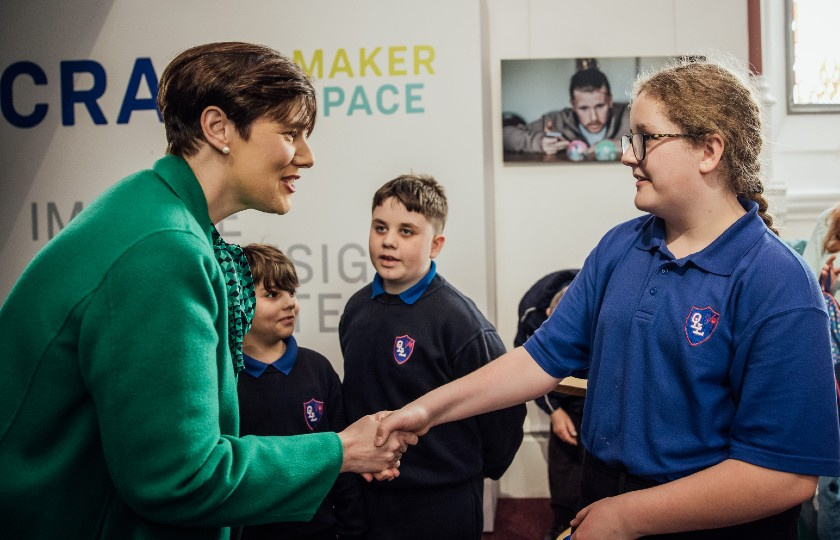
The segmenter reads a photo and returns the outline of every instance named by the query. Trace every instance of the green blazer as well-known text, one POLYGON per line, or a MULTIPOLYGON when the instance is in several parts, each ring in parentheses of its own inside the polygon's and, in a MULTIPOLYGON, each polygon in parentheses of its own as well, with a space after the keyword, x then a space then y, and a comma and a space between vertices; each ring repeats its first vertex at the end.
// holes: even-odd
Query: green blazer
POLYGON ((168 155, 148 169, 120 181, 86 208, 37 255, 23 273, 0 310, 0 512, 4 537, 32 539, 227 538, 228 526, 309 519, 334 483, 342 462, 342 445, 335 432, 294 437, 238 437, 237 387, 227 340, 227 293, 213 252, 207 203, 196 178, 184 160, 168 155))

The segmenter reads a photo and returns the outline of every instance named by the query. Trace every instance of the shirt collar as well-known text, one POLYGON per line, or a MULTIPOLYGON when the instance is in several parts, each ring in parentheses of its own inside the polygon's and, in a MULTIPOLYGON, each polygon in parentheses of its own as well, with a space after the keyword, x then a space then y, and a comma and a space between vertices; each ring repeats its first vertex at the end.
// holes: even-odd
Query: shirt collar
MULTIPOLYGON (((415 303, 424 293, 436 275, 436 263, 431 261, 430 269, 424 277, 417 283, 408 289, 399 294, 398 297, 406 304, 411 305, 415 303)), ((382 277, 377 273, 374 277, 372 285, 372 290, 371 299, 386 293, 382 277)))
MULTIPOLYGON (((754 201, 738 197, 739 202, 747 212, 743 215, 707 247, 700 251, 684 258, 685 263, 690 261, 697 266, 709 272, 720 275, 730 275, 743 256, 768 229, 758 214, 758 204, 754 201)), ((665 246, 665 230, 664 221, 660 218, 652 216, 643 225, 644 230, 636 245, 638 249, 650 251, 656 250, 674 259, 665 246)))
POLYGON ((212 245, 212 237, 213 225, 210 218, 205 194, 195 175, 187 162, 182 158, 172 155, 166 155, 155 163, 153 167, 154 171, 184 203, 185 206, 204 230, 210 245, 212 245))
POLYGON ((244 371, 254 378, 259 378, 265 371, 269 365, 288 376, 295 364, 298 353, 298 348, 295 337, 291 336, 283 341, 286 345, 286 349, 283 355, 275 361, 269 364, 260 361, 246 354, 243 354, 244 366, 244 371))

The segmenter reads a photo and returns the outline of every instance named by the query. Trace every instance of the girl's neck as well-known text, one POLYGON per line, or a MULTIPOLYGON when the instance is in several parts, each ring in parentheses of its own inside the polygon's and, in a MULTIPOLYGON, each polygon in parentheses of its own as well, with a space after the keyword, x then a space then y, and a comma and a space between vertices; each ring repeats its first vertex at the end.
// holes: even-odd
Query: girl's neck
POLYGON ((675 258, 679 259, 700 251, 712 243, 733 224, 744 215, 746 211, 735 196, 723 199, 710 208, 700 208, 690 214, 683 215, 676 219, 666 220, 666 245, 675 258))

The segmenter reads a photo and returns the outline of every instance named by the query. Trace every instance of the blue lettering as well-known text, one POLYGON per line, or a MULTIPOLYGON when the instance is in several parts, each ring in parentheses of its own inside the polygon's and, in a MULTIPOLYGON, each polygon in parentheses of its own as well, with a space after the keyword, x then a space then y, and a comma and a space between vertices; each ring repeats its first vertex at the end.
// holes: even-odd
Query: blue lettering
POLYGON ((35 85, 47 85, 46 73, 36 64, 25 60, 11 65, 5 70, 0 78, 0 109, 3 115, 13 126, 21 128, 30 128, 40 123, 45 117, 49 106, 43 102, 35 105, 33 111, 27 115, 21 114, 14 108, 13 97, 13 85, 16 78, 20 75, 29 75, 35 85))
POLYGON ((92 60, 80 60, 76 61, 61 61, 60 67, 62 110, 62 125, 75 125, 74 104, 83 103, 86 107, 94 123, 98 125, 105 125, 107 121, 96 100, 104 94, 106 87, 106 74, 102 65, 92 60), (74 86, 74 76, 80 73, 89 73, 93 78, 93 84, 91 88, 86 90, 76 90, 74 86))
MULTIPOLYGON (((132 111, 139 110, 157 110, 156 105, 156 99, 158 88, 158 80, 151 59, 149 57, 136 59, 128 84, 118 117, 117 124, 128 124, 132 111), (147 87, 152 97, 148 98, 138 98, 137 95, 141 81, 145 78, 147 87)), ((159 120, 162 121, 162 117, 159 111, 157 111, 159 120)))

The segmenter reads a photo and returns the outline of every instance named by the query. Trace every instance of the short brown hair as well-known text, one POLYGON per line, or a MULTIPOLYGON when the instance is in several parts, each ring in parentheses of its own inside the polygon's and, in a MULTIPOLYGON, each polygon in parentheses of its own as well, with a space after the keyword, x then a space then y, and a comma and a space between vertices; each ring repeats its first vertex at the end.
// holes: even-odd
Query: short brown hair
POLYGON ((432 176, 409 174, 400 176, 388 182, 376 191, 373 198, 372 211, 383 204, 389 198, 394 198, 403 204, 407 210, 421 214, 434 226, 436 234, 440 234, 443 230, 446 222, 448 211, 448 205, 444 189, 432 176))
POLYGON ((200 117, 205 108, 212 105, 218 106, 231 120, 242 138, 248 140, 253 122, 264 116, 283 123, 299 125, 309 134, 314 127, 317 109, 315 92, 310 79, 300 67, 287 57, 266 46, 239 42, 221 42, 197 46, 180 53, 163 71, 159 84, 157 104, 163 118, 168 144, 168 153, 182 157, 191 155, 198 151, 200 141, 205 140, 200 124, 200 117))
POLYGON ((246 245, 242 248, 248 260, 251 269, 251 273, 255 284, 261 283, 266 290, 295 292, 300 283, 293 263, 284 253, 275 247, 267 244, 255 244, 246 245))

